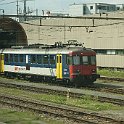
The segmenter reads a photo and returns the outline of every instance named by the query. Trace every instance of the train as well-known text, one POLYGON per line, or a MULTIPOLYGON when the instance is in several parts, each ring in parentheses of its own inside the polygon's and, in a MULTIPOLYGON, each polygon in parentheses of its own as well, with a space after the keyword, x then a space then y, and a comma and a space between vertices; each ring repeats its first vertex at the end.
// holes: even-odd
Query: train
POLYGON ((83 86, 81 85, 87 84, 85 85, 93 84, 95 80, 101 76, 97 74, 96 57, 96 53, 91 48, 87 48, 83 47, 83 45, 78 43, 74 41, 68 41, 68 42, 64 44, 60 42, 56 42, 54 45, 35 44, 27 46, 17 46, 9 48, 1 49, 0 52, 0 73, 3 73, 5 76, 10 77, 15 77, 34 80, 55 82, 56 81, 61 82, 65 82, 76 87, 83 86))

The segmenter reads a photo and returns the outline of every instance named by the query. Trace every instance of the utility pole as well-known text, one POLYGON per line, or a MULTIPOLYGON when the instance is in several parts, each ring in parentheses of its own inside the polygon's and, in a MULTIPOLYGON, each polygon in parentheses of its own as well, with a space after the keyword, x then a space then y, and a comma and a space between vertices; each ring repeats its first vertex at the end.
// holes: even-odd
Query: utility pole
POLYGON ((24 0, 24 21, 26 21, 26 0, 24 0))
POLYGON ((3 18, 4 18, 4 9, 0 9, 1 12, 2 10, 3 14, 3 18))
POLYGON ((19 10, 18 6, 19 8, 18 0, 17 1, 17 18, 18 16, 18 10, 19 12, 18 8, 19 10))

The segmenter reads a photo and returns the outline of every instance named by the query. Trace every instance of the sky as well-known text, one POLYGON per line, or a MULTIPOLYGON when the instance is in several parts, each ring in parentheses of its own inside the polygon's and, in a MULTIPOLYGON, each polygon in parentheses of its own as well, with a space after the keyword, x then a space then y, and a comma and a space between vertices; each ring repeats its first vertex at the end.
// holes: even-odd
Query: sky
MULTIPOLYGON (((105 3, 120 4, 124 4, 124 0, 27 0, 27 9, 29 6, 30 10, 34 10, 38 9, 38 13, 42 13, 42 9, 43 10, 47 11, 48 10, 52 12, 63 12, 68 13, 69 9, 69 5, 74 3, 78 4, 83 3, 105 3)), ((4 9, 6 15, 7 14, 16 14, 17 12, 17 0, 0 0, 0 9, 4 9)), ((20 10, 24 11, 23 10, 23 2, 20 2, 24 0, 18 0, 19 2, 19 6, 20 10)), ((0 14, 2 14, 2 12, 4 11, 0 10, 0 14)))

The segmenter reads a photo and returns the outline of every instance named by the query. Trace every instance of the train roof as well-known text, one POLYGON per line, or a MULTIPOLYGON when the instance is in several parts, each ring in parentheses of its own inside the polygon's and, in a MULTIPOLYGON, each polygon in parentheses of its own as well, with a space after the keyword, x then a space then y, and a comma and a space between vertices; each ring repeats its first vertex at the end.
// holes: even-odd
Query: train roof
POLYGON ((36 44, 28 46, 17 46, 10 48, 4 49, 3 51, 1 50, 0 52, 4 53, 17 54, 60 54, 58 53, 63 54, 69 54, 71 52, 92 52, 90 51, 94 52, 93 51, 92 49, 83 47, 83 45, 82 44, 72 43, 65 44, 59 43, 58 42, 53 45, 46 45, 36 44))

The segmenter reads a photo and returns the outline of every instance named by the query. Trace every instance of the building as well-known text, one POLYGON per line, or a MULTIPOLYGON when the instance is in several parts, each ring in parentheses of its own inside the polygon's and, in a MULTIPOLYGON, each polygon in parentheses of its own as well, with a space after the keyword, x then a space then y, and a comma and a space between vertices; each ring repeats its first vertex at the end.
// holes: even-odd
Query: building
POLYGON ((124 4, 117 4, 116 6, 117 10, 124 10, 124 4))
MULTIPOLYGON (((97 14, 111 12, 118 10, 117 9, 116 5, 114 4, 99 3, 87 3, 85 4, 73 4, 69 6, 69 16, 82 16, 86 15, 97 14)), ((118 9, 120 7, 121 9, 121 5, 118 5, 118 9)))

